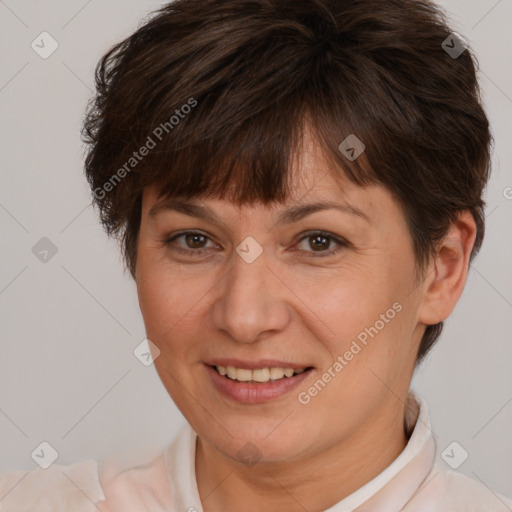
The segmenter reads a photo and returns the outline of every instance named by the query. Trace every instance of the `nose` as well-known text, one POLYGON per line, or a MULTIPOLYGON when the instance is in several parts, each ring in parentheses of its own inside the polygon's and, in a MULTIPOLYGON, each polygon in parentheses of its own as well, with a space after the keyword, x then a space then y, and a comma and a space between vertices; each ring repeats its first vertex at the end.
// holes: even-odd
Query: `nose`
POLYGON ((291 292, 277 276, 275 271, 270 268, 264 251, 255 261, 249 263, 237 254, 233 255, 231 266, 226 276, 219 284, 215 301, 211 309, 213 323, 215 328, 229 334, 236 341, 242 343, 252 343, 264 338, 273 333, 277 333, 285 329, 289 323, 291 318, 290 305, 286 298, 291 292))

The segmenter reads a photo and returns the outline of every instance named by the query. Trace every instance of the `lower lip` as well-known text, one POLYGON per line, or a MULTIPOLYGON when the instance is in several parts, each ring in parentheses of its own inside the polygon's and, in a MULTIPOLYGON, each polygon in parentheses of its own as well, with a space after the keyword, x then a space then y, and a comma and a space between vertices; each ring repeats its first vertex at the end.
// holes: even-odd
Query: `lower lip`
POLYGON ((277 398, 294 389, 309 376, 311 370, 307 370, 291 377, 285 377, 281 379, 264 383, 242 382, 231 379, 221 375, 212 366, 206 365, 205 366, 216 389, 225 395, 239 402, 248 404, 263 403, 277 398))

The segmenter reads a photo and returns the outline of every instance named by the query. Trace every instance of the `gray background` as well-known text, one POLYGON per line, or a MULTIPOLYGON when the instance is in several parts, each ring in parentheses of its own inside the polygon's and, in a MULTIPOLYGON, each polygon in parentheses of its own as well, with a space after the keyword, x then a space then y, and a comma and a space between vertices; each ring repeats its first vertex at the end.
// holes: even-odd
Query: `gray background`
MULTIPOLYGON (((59 452, 57 463, 68 464, 87 458, 114 456, 125 466, 148 459, 171 440, 185 421, 161 385, 153 366, 145 367, 131 353, 145 336, 133 281, 122 273, 121 261, 115 242, 106 238, 92 209, 88 187, 82 172, 82 149, 79 133, 86 101, 91 94, 94 66, 103 53, 113 44, 135 29, 143 16, 162 3, 154 1, 84 0, 22 1, 0 1, 1 74, 0 83, 1 134, 1 174, 0 207, 1 237, 0 303, 1 310, 0 397, 0 472, 37 467, 29 454, 44 440, 59 452), (45 30, 57 40, 59 48, 46 61, 33 51, 30 43, 45 30), (31 251, 41 237, 49 237, 58 252, 44 264, 31 251)), ((492 178, 487 191, 487 232, 483 247, 470 272, 467 286, 457 308, 448 321, 439 344, 414 377, 413 386, 428 402, 440 451, 455 440, 470 454, 458 470, 505 494, 512 495, 511 461, 512 457, 512 352, 511 231, 512 187, 510 138, 512 114, 511 32, 512 0, 442 1, 451 16, 453 29, 465 36, 476 50, 481 66, 479 75, 496 142, 492 178)))

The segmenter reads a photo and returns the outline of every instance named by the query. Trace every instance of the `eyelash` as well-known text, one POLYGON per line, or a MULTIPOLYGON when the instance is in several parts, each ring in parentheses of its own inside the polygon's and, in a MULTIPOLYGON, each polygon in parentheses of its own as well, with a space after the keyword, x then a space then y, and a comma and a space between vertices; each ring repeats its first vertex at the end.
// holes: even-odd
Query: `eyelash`
MULTIPOLYGON (((320 231, 314 231, 308 233, 297 241, 297 244, 309 238, 321 236, 329 239, 338 245, 337 248, 325 251, 321 251, 317 253, 309 251, 301 251, 303 252, 310 253, 310 257, 325 257, 333 255, 339 252, 343 248, 349 247, 349 244, 346 240, 336 237, 328 232, 320 231)), ((181 237, 188 235, 199 235, 204 237, 209 240, 209 237, 200 232, 192 231, 184 231, 162 240, 162 243, 173 250, 177 250, 184 253, 195 256, 201 256, 204 252, 208 252, 208 249, 185 249, 181 247, 172 246, 173 241, 181 237)))

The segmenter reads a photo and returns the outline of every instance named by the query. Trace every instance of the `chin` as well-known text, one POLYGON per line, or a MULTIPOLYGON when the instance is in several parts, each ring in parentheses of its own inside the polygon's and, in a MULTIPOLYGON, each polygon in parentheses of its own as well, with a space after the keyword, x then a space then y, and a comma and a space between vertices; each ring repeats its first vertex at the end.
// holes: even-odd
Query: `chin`
POLYGON ((250 466, 256 461, 260 463, 285 463, 299 457, 308 448, 309 436, 307 430, 304 425, 285 425, 286 420, 280 425, 280 421, 273 421, 263 418, 259 421, 248 417, 245 421, 237 422, 236 424, 226 423, 222 425, 226 430, 221 427, 213 429, 211 425, 205 425, 197 431, 200 437, 213 446, 227 457, 250 466))

